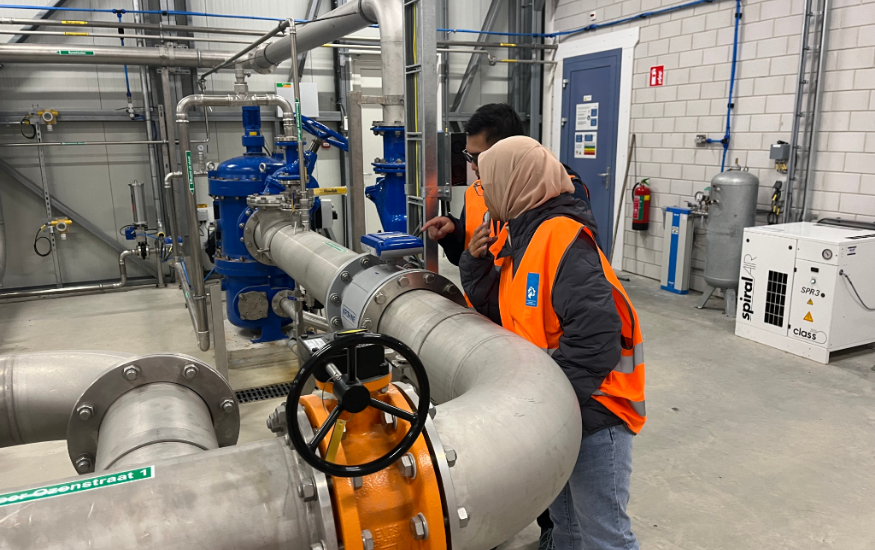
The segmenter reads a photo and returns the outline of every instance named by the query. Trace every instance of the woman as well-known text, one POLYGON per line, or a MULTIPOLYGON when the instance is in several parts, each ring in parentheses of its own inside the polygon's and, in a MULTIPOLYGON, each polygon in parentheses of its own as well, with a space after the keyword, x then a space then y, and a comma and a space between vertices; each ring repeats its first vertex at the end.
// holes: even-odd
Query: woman
POLYGON ((492 218, 507 223, 507 240, 496 260, 488 248, 494 242, 485 223, 476 231, 460 261, 462 284, 475 309, 549 353, 568 377, 579 399, 584 433, 578 459, 568 483, 549 509, 554 524, 553 539, 557 550, 600 549, 638 549, 626 510, 631 472, 632 439, 645 423, 643 346, 636 312, 609 264, 597 246, 591 232, 592 218, 584 203, 572 196, 574 189, 561 164, 551 152, 528 136, 503 139, 479 157, 484 201, 492 218))

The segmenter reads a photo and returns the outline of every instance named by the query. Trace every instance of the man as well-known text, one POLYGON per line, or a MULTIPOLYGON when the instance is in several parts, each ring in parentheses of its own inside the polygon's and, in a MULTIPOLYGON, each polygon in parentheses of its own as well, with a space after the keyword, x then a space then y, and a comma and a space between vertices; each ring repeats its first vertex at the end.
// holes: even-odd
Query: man
MULTIPOLYGON (((437 242, 443 248, 448 260, 454 265, 458 266, 460 257, 467 247, 475 230, 482 222, 487 210, 482 194, 478 162, 479 155, 491 148, 494 144, 509 137, 525 135, 521 119, 510 105, 502 103, 485 104, 477 109, 465 125, 467 136, 466 148, 463 153, 473 169, 478 179, 466 189, 464 205, 459 218, 450 215, 436 217, 424 224, 422 230, 427 232, 430 239, 437 242)), ((569 167, 564 166, 575 187, 574 197, 582 199, 589 208, 589 193, 578 174, 569 167)), ((493 247, 493 256, 497 257, 504 242, 504 232, 495 220, 490 237, 499 236, 493 247)), ((591 226, 595 228, 594 218, 591 226)))

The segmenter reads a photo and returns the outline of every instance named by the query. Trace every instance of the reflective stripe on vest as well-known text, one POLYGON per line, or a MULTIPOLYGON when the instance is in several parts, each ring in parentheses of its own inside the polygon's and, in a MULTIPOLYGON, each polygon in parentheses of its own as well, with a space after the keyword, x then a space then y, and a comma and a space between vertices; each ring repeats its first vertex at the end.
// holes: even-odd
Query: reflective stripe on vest
MULTIPOLYGON (((643 417, 646 417, 645 401, 633 401, 629 399, 624 399, 632 408, 637 414, 643 417)), ((599 390, 595 390, 592 395, 599 396, 614 397, 599 390)))
MULTIPOLYGON (((591 233, 580 223, 565 217, 556 217, 543 222, 531 240, 515 274, 512 256, 503 258, 499 296, 502 325, 553 356, 563 333, 560 321, 552 306, 553 284, 564 256, 573 242, 579 238, 587 238, 595 243, 591 233)), ((634 433, 638 433, 646 421, 644 395, 645 367, 643 353, 643 342, 636 312, 611 266, 595 244, 599 253, 602 269, 607 280, 612 286, 614 304, 622 324, 620 360, 606 377, 593 397, 624 422, 634 433)))
MULTIPOLYGON (((633 373, 636 366, 644 363, 643 342, 633 346, 632 355, 621 355, 620 360, 613 370, 620 373, 629 374, 633 373)), ((629 350, 623 350, 624 353, 629 350)))
MULTIPOLYGON (((644 363, 643 348, 643 342, 633 346, 632 355, 621 355, 620 361, 617 364, 613 369, 616 372, 626 374, 630 374, 634 372, 636 366, 644 363)), ((552 357, 559 348, 540 348, 552 357)))

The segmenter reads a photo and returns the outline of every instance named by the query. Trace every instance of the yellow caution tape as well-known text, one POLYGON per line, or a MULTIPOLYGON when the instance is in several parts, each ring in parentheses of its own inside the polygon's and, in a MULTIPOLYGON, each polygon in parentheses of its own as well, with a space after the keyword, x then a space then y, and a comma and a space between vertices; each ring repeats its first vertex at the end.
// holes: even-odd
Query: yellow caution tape
POLYGON ((499 61, 501 62, 508 63, 515 63, 518 61, 514 59, 503 59, 499 61))
POLYGON ((89 36, 90 34, 91 33, 83 32, 64 32, 64 35, 71 36, 89 36))
POLYGON ((329 195, 344 195, 347 191, 347 187, 332 187, 330 188, 317 188, 313 190, 314 195, 318 196, 329 195))
POLYGON ((63 20, 61 25, 85 25, 88 23, 85 21, 65 20, 63 20))
POLYGON ((514 47, 517 45, 514 43, 500 43, 500 46, 505 47, 514 47))

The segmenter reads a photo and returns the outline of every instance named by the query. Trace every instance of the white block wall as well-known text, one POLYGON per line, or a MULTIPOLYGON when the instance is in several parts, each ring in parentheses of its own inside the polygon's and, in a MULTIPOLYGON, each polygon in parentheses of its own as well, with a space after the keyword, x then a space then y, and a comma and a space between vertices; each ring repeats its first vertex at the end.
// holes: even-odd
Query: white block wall
MULTIPOLYGON (((696 133, 719 139, 724 133, 731 63, 735 1, 717 0, 703 5, 566 38, 573 40, 640 26, 640 40, 635 52, 630 130, 637 135, 637 153, 628 179, 649 177, 653 190, 650 232, 632 231, 630 219, 625 222, 624 270, 659 279, 662 256, 662 207, 684 205, 719 172, 722 149, 721 145, 695 146, 696 133), (665 86, 648 88, 649 68, 660 65, 665 66, 665 86)), ((875 221, 875 0, 834 0, 824 87, 823 110, 813 185, 813 209, 818 216, 875 221)), ((804 1, 800 0, 744 1, 731 142, 727 166, 737 159, 760 178, 759 208, 768 208, 774 181, 787 178, 777 173, 768 157, 769 146, 781 139, 789 143, 804 1)), ((682 3, 677 0, 558 0, 547 16, 548 30, 563 31, 589 25, 593 11, 598 23, 682 3)), ((698 230, 694 259, 693 288, 702 289, 705 282, 701 279, 703 240, 698 230)))

